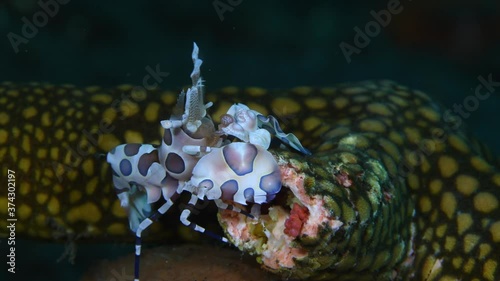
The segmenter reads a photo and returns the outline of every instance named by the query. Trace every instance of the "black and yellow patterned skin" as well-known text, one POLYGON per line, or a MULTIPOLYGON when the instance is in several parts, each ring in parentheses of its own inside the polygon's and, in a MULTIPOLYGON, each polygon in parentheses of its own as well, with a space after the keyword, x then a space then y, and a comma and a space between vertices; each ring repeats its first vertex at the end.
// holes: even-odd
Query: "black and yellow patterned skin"
MULTIPOLYGON (((216 121, 235 102, 243 102, 256 111, 278 117, 285 130, 294 133, 314 155, 321 155, 338 147, 340 141, 349 142, 351 136, 357 136, 354 148, 380 161, 401 195, 409 194, 402 208, 392 208, 390 216, 404 221, 405 233, 410 233, 413 224, 415 233, 411 246, 414 250, 413 263, 403 278, 418 280, 500 280, 500 172, 476 143, 465 135, 464 129, 450 116, 445 115, 426 95, 388 81, 340 85, 334 88, 320 88, 299 87, 285 91, 270 91, 259 88, 240 89, 229 87, 208 94, 206 99, 215 102, 209 112, 216 121)), ((18 85, 3 82, 0 87, 0 144, 1 174, 6 175, 8 169, 16 171, 17 195, 16 199, 17 231, 29 237, 53 239, 60 234, 71 236, 84 236, 96 241, 111 239, 132 239, 126 216, 113 192, 109 167, 101 155, 119 143, 158 143, 160 132, 159 121, 168 117, 176 101, 177 91, 144 90, 125 85, 110 90, 98 87, 78 88, 68 85, 30 84, 18 85)), ((164 240, 172 230, 156 224, 146 235, 161 234, 164 240)), ((7 205, 6 193, 4 188, 0 193, 0 205, 7 205)), ((6 221, 0 221, 0 228, 4 235, 6 221)), ((343 210, 352 210, 352 206, 338 206, 343 210)), ((373 225, 374 230, 385 226, 373 225)), ((7 215, 2 207, 0 214, 7 215)))

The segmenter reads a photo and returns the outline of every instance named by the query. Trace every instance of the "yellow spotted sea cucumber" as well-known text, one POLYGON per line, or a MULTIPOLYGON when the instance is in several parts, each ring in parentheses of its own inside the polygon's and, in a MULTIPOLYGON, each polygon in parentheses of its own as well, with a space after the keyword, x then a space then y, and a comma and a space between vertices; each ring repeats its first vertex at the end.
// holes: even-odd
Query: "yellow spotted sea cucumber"
MULTIPOLYGON (((289 173, 290 181, 283 184, 290 189, 301 187, 304 192, 297 196, 288 195, 270 214, 278 218, 291 212, 286 207, 297 203, 310 207, 309 199, 319 200, 328 207, 327 220, 332 231, 311 231, 305 221, 302 233, 320 233, 317 237, 298 234, 294 243, 300 251, 294 261, 295 269, 277 265, 276 271, 298 277, 323 278, 330 276, 339 280, 413 279, 418 280, 496 280, 500 279, 500 172, 482 147, 451 121, 443 119, 442 111, 427 95, 389 81, 369 81, 326 88, 299 87, 288 90, 228 87, 207 94, 207 100, 215 102, 209 113, 217 119, 235 102, 242 102, 265 115, 276 115, 288 132, 293 132, 314 155, 307 158, 288 152, 275 152, 283 172, 289 173), (299 259, 300 254, 315 253, 308 259, 299 259), (308 272, 305 267, 317 269, 308 272)), ((96 241, 110 239, 132 239, 125 214, 112 190, 110 169, 102 155, 120 143, 157 143, 161 132, 157 122, 170 115, 169 110, 174 107, 178 91, 141 90, 127 84, 109 90, 99 87, 78 88, 71 85, 56 86, 42 83, 16 84, 5 82, 0 85, 0 147, 1 173, 6 176, 8 168, 17 172, 17 234, 37 238, 54 239, 58 234, 86 236, 96 241)), ((179 229, 154 224, 148 235, 173 232, 179 229)), ((260 236, 265 243, 271 240, 258 229, 253 229, 248 234, 260 236)), ((253 244, 247 250, 262 256, 261 244, 253 244)), ((0 205, 7 205, 6 191, 0 191, 0 205)), ((221 219, 227 233, 231 236, 230 230, 222 212, 221 219)), ((5 221, 0 221, 0 228, 5 236, 5 221)), ((232 240, 242 246, 248 242, 232 240)), ((269 223, 278 223, 270 218, 269 223)))

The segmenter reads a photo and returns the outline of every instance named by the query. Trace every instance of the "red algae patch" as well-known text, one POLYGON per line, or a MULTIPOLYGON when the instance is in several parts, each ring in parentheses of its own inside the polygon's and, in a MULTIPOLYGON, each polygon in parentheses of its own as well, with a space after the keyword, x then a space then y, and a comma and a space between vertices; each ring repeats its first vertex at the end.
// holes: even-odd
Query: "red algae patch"
POLYGON ((279 164, 282 177, 282 183, 284 187, 288 187, 293 194, 294 200, 298 200, 302 205, 308 209, 309 215, 308 219, 304 223, 302 227, 301 235, 306 235, 310 237, 316 237, 320 226, 327 225, 334 230, 339 229, 343 224, 341 221, 331 218, 330 212, 324 207, 324 201, 322 197, 317 195, 309 196, 306 192, 304 182, 305 175, 296 171, 299 170, 289 163, 280 161, 279 164))
POLYGON ((299 242, 302 237, 311 238, 317 237, 320 229, 325 227, 335 232, 344 224, 340 221, 335 219, 325 207, 325 203, 322 196, 318 195, 311 196, 307 194, 305 184, 305 175, 296 167, 292 163, 284 161, 277 161, 281 172, 282 192, 286 192, 285 200, 271 204, 267 213, 260 215, 256 220, 228 210, 220 211, 219 219, 229 239, 241 250, 257 256, 257 260, 266 268, 274 272, 279 272, 285 269, 294 269, 297 261, 308 257, 309 253, 299 242))
MULTIPOLYGON (((238 251, 219 246, 197 245, 171 245, 150 249, 144 250, 141 256, 141 267, 140 280, 151 281, 191 281, 195 280, 204 281, 267 281, 276 280, 273 276, 261 269, 259 265, 250 257, 244 256, 238 251)), ((113 261, 100 261, 95 267, 88 270, 81 281, 112 280, 133 280, 133 271, 134 255, 132 254, 113 261)))
POLYGON ((294 238, 296 238, 300 233, 303 225, 309 216, 309 212, 307 208, 303 207, 296 203, 294 203, 289 217, 285 222, 285 228, 284 233, 294 238))

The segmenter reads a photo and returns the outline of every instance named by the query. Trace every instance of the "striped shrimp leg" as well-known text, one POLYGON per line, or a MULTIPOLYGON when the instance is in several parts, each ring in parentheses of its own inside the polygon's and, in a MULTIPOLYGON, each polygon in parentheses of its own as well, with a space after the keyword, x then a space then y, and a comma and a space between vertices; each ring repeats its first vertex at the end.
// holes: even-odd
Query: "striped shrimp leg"
POLYGON ((147 144, 125 144, 118 146, 108 153, 107 160, 110 163, 113 170, 113 181, 119 198, 123 207, 127 209, 129 220, 131 230, 136 233, 134 276, 135 280, 139 280, 139 270, 141 250, 141 236, 143 231, 165 214, 179 196, 178 188, 179 182, 168 175, 163 167, 158 161, 158 151, 155 146, 147 144), (163 196, 166 202, 152 214, 151 204, 156 202, 163 196))

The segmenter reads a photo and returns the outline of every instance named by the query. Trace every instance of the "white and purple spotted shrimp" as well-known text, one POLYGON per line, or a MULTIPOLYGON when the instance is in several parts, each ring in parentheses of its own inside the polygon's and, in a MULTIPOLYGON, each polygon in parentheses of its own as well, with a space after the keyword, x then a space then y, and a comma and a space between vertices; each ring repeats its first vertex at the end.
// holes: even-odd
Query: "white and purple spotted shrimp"
POLYGON ((127 210, 131 230, 136 233, 135 270, 135 280, 139 280, 139 270, 141 247, 141 233, 170 208, 182 192, 186 191, 192 194, 188 204, 181 214, 180 221, 185 225, 195 230, 209 235, 224 242, 229 242, 226 238, 209 232, 202 227, 189 221, 190 209, 201 199, 213 200, 220 209, 228 209, 250 217, 259 213, 260 209, 252 208, 252 215, 238 208, 232 204, 246 205, 253 202, 255 206, 272 201, 281 188, 281 175, 276 160, 267 150, 271 142, 271 134, 276 136, 284 143, 305 154, 310 154, 293 134, 286 134, 282 132, 276 119, 271 116, 266 117, 242 104, 234 104, 221 119, 221 123, 216 131, 213 121, 205 112, 213 103, 203 104, 203 81, 200 75, 202 60, 198 58, 198 46, 194 44, 192 56, 194 67, 191 75, 192 85, 186 92, 182 91, 170 119, 161 121, 164 132, 161 144, 157 146, 146 144, 123 144, 116 147, 108 153, 107 158, 113 171, 113 184, 122 205, 127 210), (162 198, 166 200, 164 204, 153 213, 151 205, 162 198), (229 142, 224 139, 228 136, 233 136, 243 142, 229 142))
POLYGON ((272 154, 259 145, 241 142, 234 142, 220 148, 214 148, 211 153, 202 158, 194 169, 193 174, 189 184, 193 185, 200 200, 203 196, 210 200, 214 200, 218 204, 225 204, 221 201, 224 200, 245 205, 249 202, 259 204, 269 202, 274 199, 276 195, 281 189, 281 175, 277 164, 272 154))

